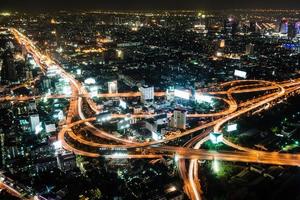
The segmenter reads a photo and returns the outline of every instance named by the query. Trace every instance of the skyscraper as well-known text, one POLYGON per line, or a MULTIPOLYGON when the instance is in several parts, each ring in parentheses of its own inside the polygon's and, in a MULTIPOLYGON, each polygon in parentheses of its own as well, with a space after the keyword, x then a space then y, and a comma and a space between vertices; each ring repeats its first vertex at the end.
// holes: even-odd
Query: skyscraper
POLYGON ((173 117, 171 121, 171 125, 176 128, 182 129, 186 129, 186 123, 187 111, 182 109, 175 109, 173 113, 173 117))
POLYGON ((231 16, 229 17, 228 18, 224 20, 224 32, 230 34, 234 35, 236 34, 238 30, 238 26, 239 24, 237 20, 236 18, 235 20, 235 18, 231 16))
POLYGON ((288 32, 288 20, 284 18, 283 18, 280 23, 279 30, 280 33, 283 34, 287 34, 288 32))
POLYGON ((296 23, 290 23, 288 26, 288 38, 293 39, 295 36, 296 38, 296 23))
POLYGON ((152 100, 150 101, 154 100, 154 88, 153 86, 149 86, 145 85, 140 88, 141 96, 141 102, 144 103, 148 100, 152 100))
POLYGON ((18 78, 17 75, 16 66, 13 60, 13 55, 11 51, 7 51, 4 53, 3 66, 1 71, 2 81, 11 83, 16 82, 17 82, 18 78))
POLYGON ((108 82, 108 92, 109 94, 113 94, 118 93, 118 86, 117 81, 110 81, 112 82, 108 82))
POLYGON ((250 55, 254 53, 254 44, 250 43, 251 44, 247 44, 246 47, 246 55, 250 55))
POLYGON ((36 128, 39 124, 40 122, 39 115, 37 114, 33 114, 35 115, 31 115, 30 117, 31 131, 34 132, 35 132, 36 128))
POLYGON ((255 33, 256 31, 256 22, 252 21, 250 21, 249 30, 250 33, 255 33))
POLYGON ((300 35, 300 21, 299 21, 295 23, 295 29, 296 35, 300 35))

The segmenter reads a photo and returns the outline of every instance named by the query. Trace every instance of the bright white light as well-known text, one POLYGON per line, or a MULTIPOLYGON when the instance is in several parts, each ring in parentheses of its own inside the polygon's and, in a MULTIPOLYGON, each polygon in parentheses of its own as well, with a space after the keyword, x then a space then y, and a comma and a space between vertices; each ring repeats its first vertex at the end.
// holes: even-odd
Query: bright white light
POLYGON ((72 93, 71 88, 68 86, 64 86, 63 90, 63 94, 67 95, 71 95, 72 93))
POLYGON ((47 133, 55 132, 56 131, 56 127, 55 124, 48 124, 48 126, 47 124, 45 128, 47 133))
POLYGON ((123 158, 124 156, 124 158, 128 157, 128 154, 126 153, 122 153, 116 152, 118 153, 115 153, 111 156, 115 157, 119 157, 123 158))
POLYGON ((186 99, 188 100, 190 97, 190 92, 176 89, 174 91, 174 96, 181 98, 186 99))
POLYGON ((120 58, 123 56, 123 51, 121 50, 116 50, 117 54, 117 57, 120 58))
POLYGON ((173 192, 177 190, 175 186, 171 186, 166 190, 168 192, 166 193, 170 193, 173 192))
POLYGON ((110 81, 112 82, 108 82, 108 92, 109 94, 118 93, 118 88, 117 84, 118 86, 117 81, 110 81))
POLYGON ((63 52, 63 48, 61 47, 56 50, 58 53, 62 53, 63 52))
POLYGON ((53 118, 60 120, 63 120, 64 119, 64 115, 62 110, 55 110, 57 111, 56 114, 53 115, 53 118))
POLYGON ((120 99, 119 104, 120 107, 124 109, 128 108, 127 107, 127 106, 126 102, 120 99))
POLYGON ((89 87, 90 93, 89 94, 93 97, 97 97, 98 95, 98 86, 91 86, 93 87, 89 87))
POLYGON ((57 141, 52 144, 53 145, 55 150, 61 149, 62 147, 62 142, 61 141, 57 141))
POLYGON ((96 84, 96 82, 94 78, 88 78, 83 82, 88 85, 96 84))
POLYGON ((220 170, 220 164, 218 160, 213 160, 212 163, 212 169, 214 173, 218 173, 220 170))
POLYGON ((175 162, 178 162, 179 161, 179 157, 178 154, 175 154, 174 158, 175 162))
POLYGON ((241 78, 245 78, 243 79, 247 78, 247 72, 239 70, 235 70, 234 72, 234 76, 240 77, 241 78))
POLYGON ((35 128, 35 134, 37 135, 43 130, 42 123, 40 122, 35 128))
POLYGON ((152 139, 156 141, 160 140, 161 138, 156 132, 152 132, 152 139))
POLYGON ((77 75, 81 75, 82 72, 81 69, 77 69, 76 72, 77 75))
POLYGON ((219 133, 211 133, 210 135, 210 139, 213 144, 217 144, 222 142, 223 140, 223 135, 219 133))
POLYGON ((230 132, 238 130, 237 129, 237 124, 231 124, 227 126, 227 131, 230 132))
POLYGON ((195 99, 198 103, 205 102, 209 103, 213 103, 213 100, 211 96, 204 95, 197 93, 195 95, 195 99))
POLYGON ((111 120, 112 118, 112 116, 108 115, 110 116, 107 116, 99 118, 99 121, 105 122, 111 120))
POLYGON ((223 55, 222 52, 217 52, 216 55, 217 57, 221 57, 223 55))

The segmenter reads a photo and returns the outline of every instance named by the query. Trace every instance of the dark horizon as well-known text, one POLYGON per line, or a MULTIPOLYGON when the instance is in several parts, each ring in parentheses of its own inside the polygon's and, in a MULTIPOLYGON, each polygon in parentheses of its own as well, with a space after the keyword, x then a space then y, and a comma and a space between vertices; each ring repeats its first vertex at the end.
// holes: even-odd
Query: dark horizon
POLYGON ((300 4, 292 0, 283 1, 281 0, 266 0, 262 2, 261 0, 252 0, 251 2, 244 0, 230 0, 226 1, 222 0, 205 0, 201 1, 197 0, 154 0, 150 1, 142 0, 109 0, 111 1, 103 0, 85 0, 83 1, 75 0, 71 2, 70 1, 56 0, 9 0, 0 0, 1 10, 23 11, 34 12, 52 11, 67 10, 119 10, 117 11, 126 10, 138 10, 142 11, 153 10, 178 10, 182 9, 191 10, 203 9, 210 10, 243 9, 300 9, 300 4))

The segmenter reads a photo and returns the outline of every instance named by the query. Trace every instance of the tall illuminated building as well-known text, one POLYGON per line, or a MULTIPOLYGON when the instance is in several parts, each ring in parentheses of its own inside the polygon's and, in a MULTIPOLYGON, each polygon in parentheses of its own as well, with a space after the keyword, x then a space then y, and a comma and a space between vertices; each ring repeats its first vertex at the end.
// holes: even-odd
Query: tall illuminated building
POLYGON ((283 34, 287 34, 288 32, 288 20, 284 18, 283 18, 280 23, 279 30, 280 33, 283 34))
POLYGON ((124 51, 122 50, 118 50, 120 49, 116 50, 116 55, 118 59, 123 60, 124 58, 124 51))
POLYGON ((144 103, 147 101, 151 101, 154 100, 154 88, 153 86, 149 86, 145 85, 141 87, 140 86, 141 98, 141 102, 144 103))
POLYGON ((236 18, 235 20, 235 18, 231 16, 229 17, 228 18, 224 20, 224 31, 225 33, 235 35, 237 33, 239 24, 237 20, 236 18))
POLYGON ((5 164, 5 151, 6 153, 5 148, 5 134, 4 134, 2 129, 0 129, 1 133, 0 134, 0 143, 1 147, 0 145, 1 149, 1 166, 4 166, 5 164))
POLYGON ((0 83, 1 81, 1 76, 3 64, 3 60, 1 58, 0 61, 0 83))
POLYGON ((30 118, 31 131, 34 132, 35 132, 36 128, 39 124, 40 122, 39 115, 37 114, 33 114, 35 115, 31 115, 30 118))
POLYGON ((118 93, 118 85, 117 81, 110 81, 112 82, 108 82, 108 93, 110 94, 114 94, 118 93))
POLYGON ((299 21, 295 23, 295 29, 296 35, 299 35, 300 37, 300 21, 299 21))
POLYGON ((171 124, 174 128, 185 129, 186 129, 186 123, 187 111, 182 109, 175 109, 173 113, 173 116, 171 120, 171 124))
POLYGON ((225 40, 223 38, 220 42, 220 48, 224 48, 225 46, 225 40))

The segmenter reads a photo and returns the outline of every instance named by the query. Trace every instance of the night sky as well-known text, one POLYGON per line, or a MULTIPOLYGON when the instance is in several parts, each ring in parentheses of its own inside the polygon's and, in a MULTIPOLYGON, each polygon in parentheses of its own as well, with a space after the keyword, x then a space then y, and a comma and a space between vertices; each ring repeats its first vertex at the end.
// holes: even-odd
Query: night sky
POLYGON ((95 9, 112 10, 141 10, 176 9, 220 9, 243 8, 263 8, 296 9, 300 9, 300 5, 299 0, 0 0, 0 10, 18 10, 35 11, 35 12, 47 10, 58 10, 65 9, 63 10, 82 9, 89 9, 97 10, 95 9))

